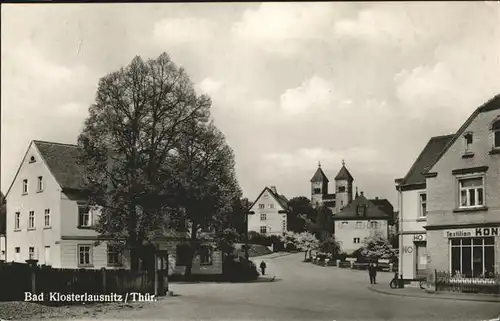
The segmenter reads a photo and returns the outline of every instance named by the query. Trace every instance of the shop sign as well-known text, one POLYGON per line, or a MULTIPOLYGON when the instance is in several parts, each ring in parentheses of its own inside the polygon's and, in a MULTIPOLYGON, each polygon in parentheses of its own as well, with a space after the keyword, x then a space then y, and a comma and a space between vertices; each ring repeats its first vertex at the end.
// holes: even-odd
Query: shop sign
POLYGON ((490 227, 486 228, 477 228, 463 229, 445 230, 444 233, 444 237, 451 238, 477 237, 494 236, 499 236, 500 231, 500 227, 490 227))
POLYGON ((422 242, 426 241, 426 234, 414 234, 413 237, 413 241, 416 242, 422 242))

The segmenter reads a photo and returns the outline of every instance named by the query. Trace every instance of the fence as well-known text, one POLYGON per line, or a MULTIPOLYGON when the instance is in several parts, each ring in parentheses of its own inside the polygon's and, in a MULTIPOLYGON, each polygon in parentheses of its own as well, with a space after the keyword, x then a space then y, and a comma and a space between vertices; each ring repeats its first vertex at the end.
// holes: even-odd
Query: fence
POLYGON ((65 269, 55 269, 48 267, 33 267, 27 264, 7 263, 9 264, 0 264, 0 301, 10 301, 25 300, 26 293, 31 293, 35 294, 44 293, 44 299, 49 300, 49 293, 72 294, 123 294, 133 292, 163 295, 168 291, 168 278, 167 271, 141 271, 119 270, 97 270, 83 269, 79 270, 65 269))
POLYGON ((434 271, 435 287, 436 291, 445 291, 469 293, 476 293, 493 294, 500 295, 500 274, 498 273, 494 274, 492 273, 486 277, 469 278, 457 275, 453 275, 449 272, 439 271, 434 271))

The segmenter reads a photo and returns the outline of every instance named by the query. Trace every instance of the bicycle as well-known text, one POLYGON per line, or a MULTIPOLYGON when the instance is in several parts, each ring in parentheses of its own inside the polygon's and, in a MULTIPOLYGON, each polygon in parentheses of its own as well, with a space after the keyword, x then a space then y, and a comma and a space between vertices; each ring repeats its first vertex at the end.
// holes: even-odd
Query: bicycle
POLYGON ((395 289, 399 287, 399 281, 398 272, 395 272, 394 278, 391 280, 390 285, 389 283, 391 289, 395 289))
POLYGON ((419 285, 422 290, 425 290, 427 287, 427 280, 425 279, 420 279, 419 281, 419 285))

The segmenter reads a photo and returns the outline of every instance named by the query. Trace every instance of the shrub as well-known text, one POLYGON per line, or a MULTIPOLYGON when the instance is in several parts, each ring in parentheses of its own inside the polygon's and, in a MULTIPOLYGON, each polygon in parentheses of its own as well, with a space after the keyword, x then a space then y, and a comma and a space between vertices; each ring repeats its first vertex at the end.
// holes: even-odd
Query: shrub
POLYGON ((254 280, 258 278, 259 274, 256 265, 252 261, 241 258, 238 261, 234 260, 234 257, 228 257, 228 259, 224 262, 223 271, 226 280, 233 282, 242 282, 254 280))

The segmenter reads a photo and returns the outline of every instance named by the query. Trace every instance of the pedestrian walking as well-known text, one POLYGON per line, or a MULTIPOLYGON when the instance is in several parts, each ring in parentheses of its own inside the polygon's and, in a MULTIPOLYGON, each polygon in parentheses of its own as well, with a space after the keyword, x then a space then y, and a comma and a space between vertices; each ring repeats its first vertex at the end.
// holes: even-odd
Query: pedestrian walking
POLYGON ((376 284, 377 267, 376 266, 374 263, 371 263, 368 269, 369 273, 370 281, 371 284, 376 284))
POLYGON ((261 273, 262 275, 266 275, 265 274, 266 265, 264 261, 262 261, 260 265, 261 273))

